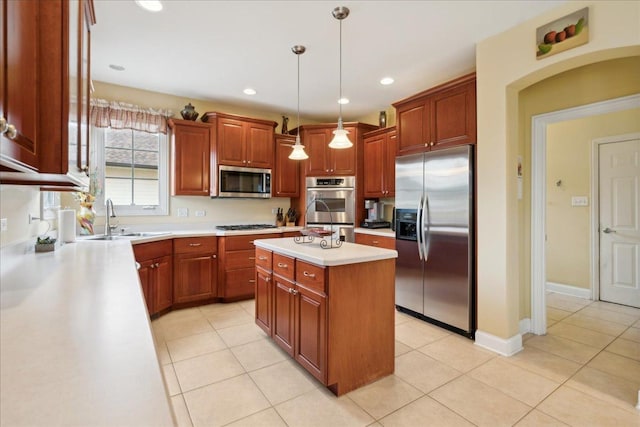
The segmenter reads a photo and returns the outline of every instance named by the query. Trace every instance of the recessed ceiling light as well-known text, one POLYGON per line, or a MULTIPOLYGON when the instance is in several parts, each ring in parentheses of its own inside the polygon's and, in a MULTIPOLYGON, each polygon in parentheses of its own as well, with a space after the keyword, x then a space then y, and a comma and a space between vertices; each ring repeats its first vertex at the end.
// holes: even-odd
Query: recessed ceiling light
POLYGON ((255 95, 257 93, 255 89, 249 88, 245 88, 243 92, 247 95, 255 95))
POLYGON ((348 98, 344 97, 338 100, 338 103, 344 105, 344 104, 348 104, 350 102, 348 98))
POLYGON ((124 71, 125 69, 125 67, 120 65, 112 64, 110 64, 109 67, 110 68, 117 71, 124 71))
POLYGON ((140 7, 148 11, 153 12, 158 12, 162 10, 163 8, 162 3, 158 0, 135 0, 135 3, 140 7))
POLYGON ((380 80, 380 83, 383 85, 389 85, 393 83, 394 83, 394 79, 390 77, 385 77, 380 80))

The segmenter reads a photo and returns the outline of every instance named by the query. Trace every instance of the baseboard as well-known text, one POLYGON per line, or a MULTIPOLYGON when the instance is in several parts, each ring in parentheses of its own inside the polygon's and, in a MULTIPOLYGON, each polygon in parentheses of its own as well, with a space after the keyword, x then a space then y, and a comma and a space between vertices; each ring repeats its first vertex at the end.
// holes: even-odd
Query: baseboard
POLYGON ((519 331, 520 335, 523 335, 527 333, 531 332, 531 319, 529 318, 524 318, 526 319, 521 319, 519 323, 519 331))
POLYGON ((507 339, 501 338, 485 332, 477 330, 475 336, 475 344, 479 346, 502 355, 505 356, 511 356, 519 352, 523 349, 522 342, 522 335, 519 333, 507 339))
POLYGON ((586 289, 570 285, 563 284, 552 282, 546 282, 546 291, 554 292, 577 297, 592 300, 592 292, 590 289, 586 289))

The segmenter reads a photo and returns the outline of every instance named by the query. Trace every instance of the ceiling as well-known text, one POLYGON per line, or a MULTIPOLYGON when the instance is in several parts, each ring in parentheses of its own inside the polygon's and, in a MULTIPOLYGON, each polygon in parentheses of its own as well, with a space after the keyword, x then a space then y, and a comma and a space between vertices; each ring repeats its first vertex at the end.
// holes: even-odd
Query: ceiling
MULTIPOLYGON (((295 117, 297 58, 290 48, 299 43, 308 49, 300 58, 300 104, 302 120, 335 121, 338 115, 339 75, 339 21, 331 16, 335 6, 347 6, 352 12, 342 23, 343 75, 343 96, 350 99, 350 103, 342 107, 345 122, 388 108, 391 103, 475 69, 475 44, 559 5, 565 1, 285 1, 225 1, 163 0, 164 9, 158 13, 147 12, 136 5, 133 0, 95 0, 97 23, 92 30, 92 76, 94 80, 185 97, 185 101, 202 100, 225 104, 245 106, 295 117), (378 81, 388 75, 396 82, 384 87, 378 81), (250 97, 242 92, 248 86, 258 93, 250 97), (109 64, 124 66, 125 71, 114 71, 109 64)), ((535 48, 532 34, 532 56, 535 48)))

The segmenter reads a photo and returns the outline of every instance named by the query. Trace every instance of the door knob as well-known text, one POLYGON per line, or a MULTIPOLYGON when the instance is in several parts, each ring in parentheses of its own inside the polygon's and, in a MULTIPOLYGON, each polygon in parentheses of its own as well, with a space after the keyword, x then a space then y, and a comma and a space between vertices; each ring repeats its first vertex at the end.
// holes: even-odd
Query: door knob
POLYGON ((616 231, 608 227, 607 227, 601 231, 605 232, 604 233, 608 234, 612 233, 616 233, 616 231))

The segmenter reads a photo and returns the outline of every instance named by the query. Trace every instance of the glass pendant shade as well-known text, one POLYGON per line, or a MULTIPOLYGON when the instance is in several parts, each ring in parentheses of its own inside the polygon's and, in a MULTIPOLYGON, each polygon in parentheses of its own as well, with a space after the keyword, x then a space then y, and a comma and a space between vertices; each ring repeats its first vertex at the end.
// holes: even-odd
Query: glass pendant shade
POLYGON ((308 156, 304 150, 304 145, 301 144, 299 135, 297 135, 295 144, 293 145, 293 149, 288 158, 294 160, 303 160, 308 159, 308 156))
POLYGON ((335 149, 343 149, 352 147, 353 143, 349 140, 348 136, 347 136, 349 132, 343 128, 342 118, 339 118, 338 125, 337 129, 333 131, 334 136, 330 143, 329 142, 329 147, 335 149))

